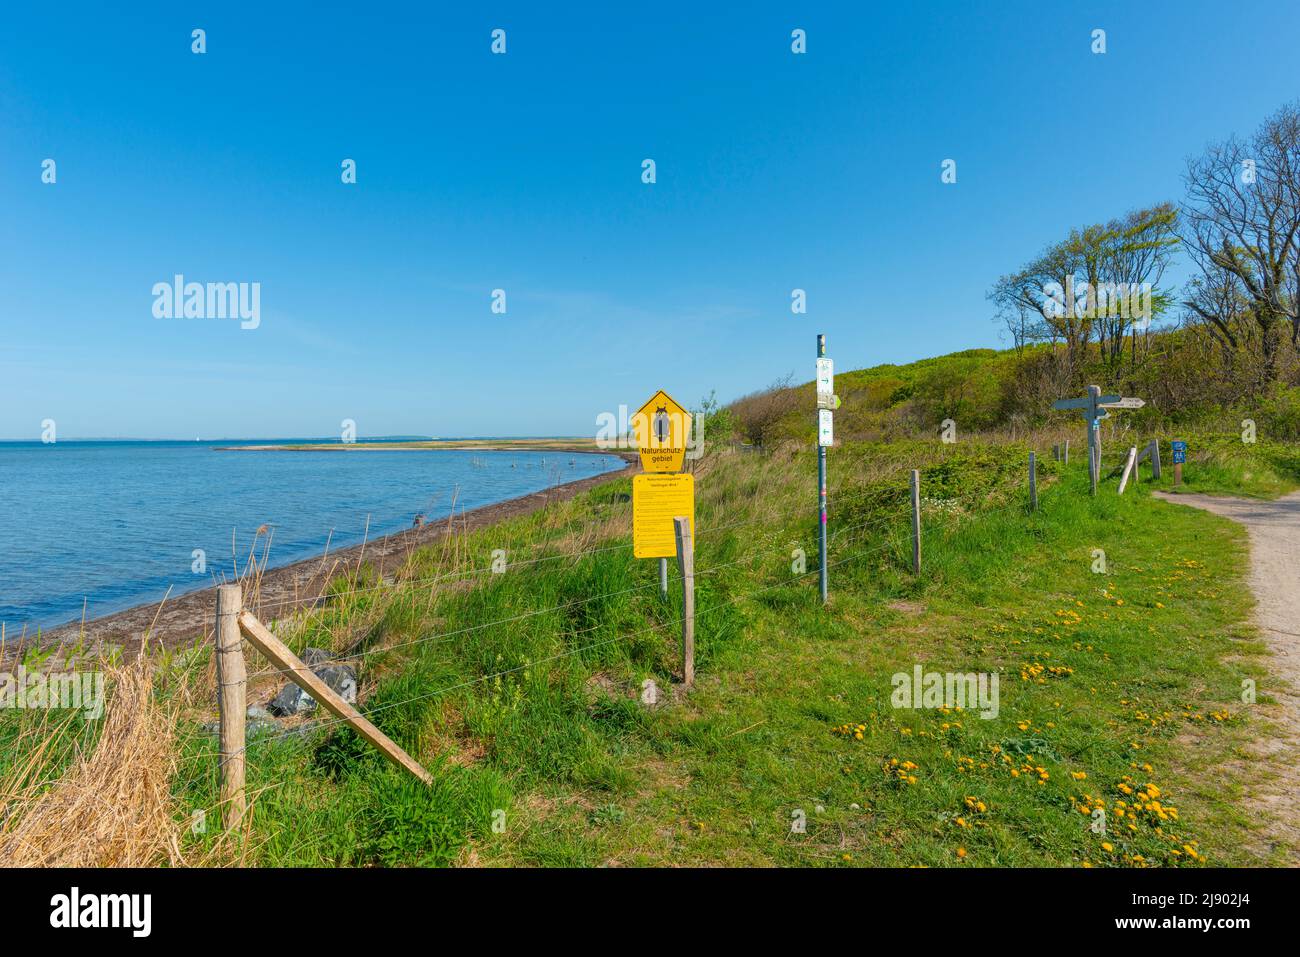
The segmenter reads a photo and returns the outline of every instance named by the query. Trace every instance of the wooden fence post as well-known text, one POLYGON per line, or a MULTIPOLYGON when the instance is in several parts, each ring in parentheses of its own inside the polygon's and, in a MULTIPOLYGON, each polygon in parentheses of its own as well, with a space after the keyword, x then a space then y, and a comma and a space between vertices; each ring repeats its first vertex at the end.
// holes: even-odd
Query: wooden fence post
POLYGON ((1064 443, 1063 450, 1063 464, 1068 465, 1069 459, 1069 441, 1067 438, 1064 443))
POLYGON ((1029 486, 1030 508, 1030 512, 1037 512, 1038 502, 1036 484, 1036 454, 1032 449, 1029 453, 1029 486))
POLYGON ((913 574, 919 574, 921 563, 921 538, 920 493, 919 470, 913 469, 911 473, 912 536, 913 540, 913 574))
POLYGON ((242 608, 242 588, 238 583, 218 586, 216 622, 216 671, 219 718, 220 792, 225 829, 230 830, 239 825, 246 811, 245 766, 246 671, 242 648, 238 616, 242 608))
POLYGON ((1136 459, 1137 455, 1137 447, 1131 447, 1127 456, 1121 477, 1118 494, 1122 495, 1124 492, 1131 475, 1135 475, 1137 471, 1136 459))
POLYGON ((688 688, 693 687, 694 677, 694 598, 693 545, 690 519, 685 517, 675 517, 674 524, 677 551, 683 582, 683 614, 682 629, 683 651, 683 675, 684 685, 688 688))
POLYGON ((666 600, 668 596, 668 579, 667 558, 659 558, 659 582, 661 597, 666 600))
POLYGON ((1158 439, 1153 439, 1150 443, 1151 454, 1150 455, 1152 467, 1152 478, 1154 482, 1161 478, 1161 468, 1160 447, 1158 439))

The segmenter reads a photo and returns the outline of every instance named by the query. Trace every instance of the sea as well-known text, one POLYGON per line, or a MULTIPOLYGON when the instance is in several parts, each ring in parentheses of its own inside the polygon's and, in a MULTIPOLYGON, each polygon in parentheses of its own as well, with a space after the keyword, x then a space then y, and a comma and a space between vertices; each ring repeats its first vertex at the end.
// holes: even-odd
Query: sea
POLYGON ((466 511, 624 467, 621 459, 609 454, 532 451, 361 449, 346 451, 233 450, 240 446, 277 446, 330 441, 311 439, 276 440, 0 442, 0 620, 8 637, 118 611, 213 584, 213 570, 243 568, 256 538, 258 559, 270 534, 269 568, 321 554, 411 527, 417 514, 430 522, 466 511))

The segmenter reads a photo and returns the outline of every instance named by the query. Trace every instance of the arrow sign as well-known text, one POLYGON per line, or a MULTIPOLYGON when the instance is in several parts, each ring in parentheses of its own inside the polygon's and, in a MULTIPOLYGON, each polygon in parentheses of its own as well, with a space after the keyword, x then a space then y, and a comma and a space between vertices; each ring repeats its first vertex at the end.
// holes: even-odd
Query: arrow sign
POLYGON ((1098 403, 1101 407, 1120 409, 1137 409, 1145 406, 1145 402, 1143 399, 1134 397, 1123 397, 1115 401, 1102 401, 1098 403))
POLYGON ((819 395, 828 395, 833 394, 833 362, 830 358, 820 357, 816 361, 816 390, 819 395))
MULTIPOLYGON (((1053 408, 1058 410, 1079 409, 1085 409, 1089 407, 1089 399, 1087 397, 1078 399, 1068 399, 1058 400, 1053 403, 1053 408)), ((1097 400, 1097 405, 1108 405, 1122 401, 1122 397, 1118 395, 1108 395, 1104 396, 1099 396, 1097 400)))

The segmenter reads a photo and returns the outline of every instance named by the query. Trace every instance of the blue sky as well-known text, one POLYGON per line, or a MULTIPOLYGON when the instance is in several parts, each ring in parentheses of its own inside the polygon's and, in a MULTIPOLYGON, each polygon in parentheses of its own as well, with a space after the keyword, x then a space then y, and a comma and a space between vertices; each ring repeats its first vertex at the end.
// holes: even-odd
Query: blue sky
POLYGON ((261 437, 335 434, 346 417, 365 435, 595 434, 595 416, 664 389, 689 405, 713 388, 725 401, 788 373, 810 380, 817 331, 841 370, 1000 343, 984 295, 993 281, 1072 228, 1181 194, 1184 158, 1232 132, 1244 134, 1299 90, 1294 55, 1300 7, 1290 3, 999 3, 500 5, 469 12, 442 5, 310 5, 288 14, 257 4, 10 5, 0 44, 0 438, 37 439, 47 417, 64 437, 261 437), (189 280, 261 282, 261 325, 154 318, 152 287, 179 272, 189 280), (808 314, 791 315, 791 289, 807 290, 808 314), (808 53, 790 53, 791 29, 807 30, 808 53), (491 30, 506 29, 507 54, 490 53, 491 30), (358 183, 339 182, 344 158, 357 161, 358 183), (957 160, 957 184, 941 184, 940 163, 957 160), (507 314, 490 312, 492 289, 506 290, 507 314), (193 28, 207 30, 207 53, 191 53, 193 28), (1107 53, 1091 53, 1092 29, 1106 29, 1107 53), (57 184, 41 183, 43 159, 56 159, 57 184), (656 160, 657 183, 641 183, 642 159, 656 160))

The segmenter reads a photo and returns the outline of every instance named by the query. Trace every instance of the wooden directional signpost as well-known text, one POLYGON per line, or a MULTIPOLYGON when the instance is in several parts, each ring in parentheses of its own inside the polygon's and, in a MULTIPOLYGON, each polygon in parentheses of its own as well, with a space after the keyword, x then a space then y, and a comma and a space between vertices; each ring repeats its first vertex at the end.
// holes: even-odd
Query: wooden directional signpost
POLYGON ((633 426, 644 473, 633 476, 633 545, 635 558, 659 558, 661 590, 667 595, 667 558, 677 556, 681 565, 683 585, 683 675, 686 686, 692 684, 694 671, 693 594, 694 475, 682 471, 692 416, 661 389, 633 416, 633 426))
POLYGON ((1053 408, 1059 410, 1078 409, 1087 423, 1088 435, 1090 491, 1095 496, 1100 475, 1101 455, 1100 420, 1109 416, 1109 410, 1136 409, 1146 405, 1143 399, 1132 397, 1124 397, 1117 394, 1102 395, 1100 387, 1089 384, 1086 396, 1075 399, 1064 399, 1054 402, 1053 408))

